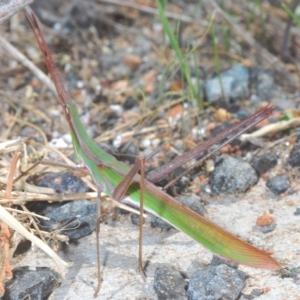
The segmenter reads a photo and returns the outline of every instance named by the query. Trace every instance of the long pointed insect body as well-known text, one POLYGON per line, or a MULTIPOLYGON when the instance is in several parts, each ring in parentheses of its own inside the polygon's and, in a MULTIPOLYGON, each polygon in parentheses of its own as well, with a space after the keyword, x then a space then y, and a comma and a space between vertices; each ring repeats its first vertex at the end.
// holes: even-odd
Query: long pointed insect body
MULTIPOLYGON (((193 158, 202 154, 201 161, 205 158, 258 122, 270 115, 272 109, 270 105, 219 135, 203 144, 196 147, 157 171, 156 175, 145 179, 136 173, 140 166, 136 166, 131 169, 111 155, 100 149, 88 135, 80 119, 75 105, 64 88, 61 77, 55 66, 52 57, 37 20, 33 13, 32 17, 33 21, 26 15, 37 40, 45 61, 48 70, 55 84, 61 105, 70 129, 74 151, 79 159, 89 172, 98 189, 98 194, 102 191, 119 201, 130 203, 140 206, 142 192, 145 210, 149 211, 163 219, 188 235, 209 249, 214 253, 248 266, 272 269, 277 269, 281 266, 269 255, 236 237, 229 232, 186 207, 157 187, 151 182, 170 173, 174 169, 193 158), (211 146, 220 143, 217 147, 206 152, 211 146)), ((98 288, 100 288, 100 280, 98 288)))

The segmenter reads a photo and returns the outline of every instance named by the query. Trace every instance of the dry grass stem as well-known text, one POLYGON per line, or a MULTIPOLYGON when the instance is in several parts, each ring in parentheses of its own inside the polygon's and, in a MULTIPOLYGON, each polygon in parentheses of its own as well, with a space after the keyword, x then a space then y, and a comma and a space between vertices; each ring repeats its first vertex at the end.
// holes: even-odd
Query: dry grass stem
POLYGON ((1 6, 0 7, 0 24, 1 24, 10 18, 16 13, 22 9, 26 6, 33 2, 33 0, 11 0, 7 1, 0 1, 1 6))
MULTIPOLYGON (((153 8, 148 6, 142 5, 135 3, 127 1, 119 0, 97 0, 98 2, 103 3, 113 4, 135 9, 146 13, 155 15, 159 15, 158 9, 153 8)), ((174 13, 166 11, 165 13, 166 17, 171 18, 169 19, 174 19, 177 21, 181 21, 187 23, 198 23, 206 27, 210 24, 208 22, 204 20, 196 20, 193 18, 189 16, 181 14, 174 13)))
MULTIPOLYGON (((0 196, 2 199, 0 207, 0 218, 2 222, 10 227, 30 241, 37 246, 51 257, 57 264, 59 268, 62 266, 67 266, 67 263, 62 260, 47 244, 39 239, 31 233, 13 216, 2 206, 4 204, 3 200, 5 200, 5 204, 15 204, 15 200, 16 192, 12 192, 13 187, 14 175, 16 171, 17 164, 19 160, 21 153, 17 152, 14 156, 11 166, 9 170, 6 185, 6 191, 0 190, 0 196)), ((7 249, 5 245, 8 238, 7 229, 6 231, 5 225, 2 224, 2 235, 4 230, 5 235, 2 240, 4 246, 2 253, 5 253, 5 251, 8 251, 4 256, 6 260, 4 261, 5 267, 0 275, 0 278, 5 278, 6 275, 2 272, 8 273, 9 267, 9 261, 6 259, 9 255, 9 244, 7 249)), ((24 192, 19 193, 24 203, 24 192)), ((29 215, 33 224, 33 216, 29 215)), ((28 210, 24 207, 23 205, 23 209, 28 210)))
POLYGON ((0 153, 8 153, 13 152, 19 149, 21 149, 20 148, 24 141, 22 138, 16 138, 18 139, 11 140, 7 140, 3 142, 0 142, 0 153))
POLYGON ((285 121, 281 121, 276 123, 269 124, 249 134, 245 134, 241 135, 240 140, 243 141, 251 140, 252 138, 256 138, 265 136, 268 134, 272 134, 288 129, 296 127, 300 125, 300 119, 299 117, 289 120, 285 121))
POLYGON ((16 209, 10 208, 6 208, 7 211, 13 212, 26 215, 30 215, 44 220, 50 220, 49 218, 35 213, 31 212, 27 210, 28 211, 23 211, 16 209))
POLYGON ((22 107, 27 110, 32 112, 34 115, 38 115, 40 117, 50 126, 52 125, 52 119, 47 116, 47 114, 37 107, 31 104, 27 103, 22 99, 14 96, 10 93, 6 91, 2 90, 0 90, 0 95, 4 97, 4 101, 6 97, 7 101, 11 101, 14 104, 22 107))
MULTIPOLYGON (((111 140, 116 137, 116 132, 124 132, 125 129, 128 128, 132 127, 140 122, 144 119, 148 117, 150 117, 156 114, 156 112, 166 110, 186 100, 186 99, 181 97, 180 99, 170 102, 167 101, 167 103, 160 106, 156 109, 156 111, 151 110, 148 112, 141 115, 140 118, 132 120, 124 124, 121 124, 117 126, 113 129, 105 132, 100 136, 95 138, 95 142, 102 142, 111 140)), ((139 130, 132 131, 126 136, 134 136, 143 134, 143 128, 140 132, 139 130)), ((159 126, 153 126, 149 131, 145 130, 145 133, 152 132, 156 127, 156 132, 158 127, 159 126)), ((167 126, 163 125, 161 129, 170 128, 170 125, 167 126)), ((127 133, 124 133, 125 137, 127 133)))
MULTIPOLYGON (((43 187, 36 186, 28 183, 24 180, 20 180, 19 182, 13 184, 14 189, 22 190, 26 192, 40 194, 55 194, 55 190, 51 188, 43 187)), ((7 183, 7 179, 4 177, 0 177, 0 183, 3 183, 1 184, 6 185, 7 183)), ((4 197, 5 198, 7 199, 8 198, 4 197)))
MULTIPOLYGON (((51 240, 50 239, 62 242, 67 243, 69 242, 69 238, 68 236, 59 234, 55 232, 50 232, 39 230, 39 231, 47 240, 51 240)), ((36 231, 35 229, 31 229, 31 232, 36 233, 36 231)), ((59 232, 61 230, 60 228, 59 232)))
POLYGON ((43 251, 46 253, 55 261, 59 268, 63 265, 65 267, 69 265, 64 261, 46 244, 27 230, 24 226, 9 213, 0 205, 0 219, 4 222, 10 227, 29 240, 43 251))
POLYGON ((4 38, 0 36, 0 47, 2 47, 5 51, 5 52, 10 54, 12 58, 16 59, 17 60, 26 67, 42 82, 52 91, 54 95, 58 95, 53 84, 49 77, 38 68, 37 68, 35 64, 33 63, 24 55, 4 38))
MULTIPOLYGON (((37 224, 36 223, 32 215, 30 214, 28 214, 28 216, 30 220, 30 222, 34 227, 36 231, 40 237, 42 241, 46 244, 47 243, 43 235, 40 231, 37 224)), ((29 212, 25 205, 23 204, 20 205, 22 209, 23 209, 25 213, 29 213, 29 212)))

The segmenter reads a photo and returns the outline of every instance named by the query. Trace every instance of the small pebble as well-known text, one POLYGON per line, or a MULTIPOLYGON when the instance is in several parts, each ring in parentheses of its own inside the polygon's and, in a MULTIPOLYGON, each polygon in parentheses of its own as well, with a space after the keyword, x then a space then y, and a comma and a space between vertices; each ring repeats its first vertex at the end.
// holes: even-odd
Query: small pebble
POLYGON ((176 197, 176 200, 181 203, 183 204, 197 213, 203 216, 204 216, 205 212, 205 209, 203 205, 200 201, 200 198, 192 194, 187 196, 182 196, 176 197))
POLYGON ((252 167, 256 170, 257 174, 260 175, 267 172, 268 171, 272 168, 276 166, 277 162, 277 156, 275 153, 271 152, 272 153, 264 153, 260 155, 254 157, 254 158, 251 163, 252 167))
POLYGON ((265 226, 274 222, 275 220, 275 218, 271 215, 269 211, 266 211, 263 215, 257 218, 256 223, 257 226, 265 226))
POLYGON ((260 226, 260 228, 261 232, 265 234, 271 232, 275 230, 277 225, 274 221, 273 223, 262 226, 260 226))
POLYGON ((112 66, 110 70, 111 74, 113 78, 118 79, 125 78, 130 76, 131 72, 130 68, 125 65, 121 63, 118 64, 113 66, 112 66))
POLYGON ((132 224, 139 226, 140 222, 140 215, 138 215, 134 213, 130 215, 132 224))
POLYGON ((168 223, 160 218, 156 216, 152 215, 151 216, 151 221, 150 219, 151 228, 157 228, 162 230, 162 231, 166 230, 166 231, 171 229, 172 228, 174 227, 168 223))
POLYGON ((3 300, 22 299, 27 299, 42 300, 47 299, 51 294, 60 281, 60 277, 58 273, 46 267, 36 267, 36 270, 30 270, 29 267, 25 266, 13 270, 13 278, 6 283, 6 288, 4 296, 2 298, 3 300))
POLYGON ((203 84, 203 89, 205 90, 205 94, 208 102, 212 103, 216 102, 221 99, 225 96, 226 99, 235 99, 248 98, 249 94, 249 89, 248 89, 250 73, 249 75, 249 69, 241 65, 237 65, 221 74, 222 87, 220 84, 220 78, 217 76, 205 81, 203 84))
POLYGON ((299 167, 300 165, 300 143, 296 143, 293 148, 291 152, 290 153, 288 160, 287 160, 289 164, 293 167, 299 167))
POLYGON ((54 230, 60 230, 60 234, 66 235, 72 240, 76 240, 81 238, 90 234, 95 230, 96 222, 96 203, 92 203, 86 200, 82 200, 80 201, 73 201, 54 209, 50 212, 45 215, 46 217, 50 218, 50 221, 41 220, 40 223, 41 229, 51 232, 54 230))
POLYGON ((245 192, 249 187, 254 185, 257 181, 257 175, 255 171, 249 163, 240 160, 226 155, 216 159, 215 165, 215 169, 212 175, 210 185, 213 193, 222 193, 233 194, 237 192, 245 192))
POLYGON ((81 193, 85 193, 90 190, 89 189, 89 188, 80 177, 75 176, 71 173, 67 172, 47 172, 40 175, 36 182, 36 185, 42 187, 46 187, 54 189, 57 193, 70 194, 81 193))
POLYGON ((239 298, 241 292, 244 288, 246 284, 246 277, 244 273, 234 268, 232 268, 225 264, 214 266, 210 266, 195 272, 191 277, 189 283, 187 294, 189 300, 204 300, 221 299, 234 300, 239 298))
POLYGON ((125 110, 129 110, 133 108, 134 107, 138 106, 138 104, 136 100, 134 98, 130 97, 126 99, 123 105, 123 107, 125 110))
POLYGON ((130 68, 131 71, 135 71, 140 65, 142 61, 142 60, 138 55, 132 54, 126 54, 123 58, 123 64, 130 68))
POLYGON ((258 97, 257 102, 259 101, 263 101, 268 100, 272 94, 273 90, 274 92, 275 86, 274 74, 272 71, 264 69, 265 68, 253 68, 251 71, 251 77, 250 84, 251 82, 251 87, 254 92, 258 97))
POLYGON ((292 278, 293 277, 298 278, 299 271, 298 268, 294 268, 296 267, 292 268, 291 267, 290 273, 292 278))
POLYGON ((251 295, 258 297, 262 295, 263 294, 263 290, 258 288, 254 288, 253 290, 252 288, 251 295))
POLYGON ((52 139, 49 143, 49 146, 55 148, 65 148, 69 147, 69 143, 68 145, 63 138, 54 138, 56 139, 52 139))
POLYGON ((214 254, 210 265, 211 266, 215 266, 219 265, 224 264, 228 265, 229 267, 237 269, 238 267, 238 263, 222 257, 215 255, 214 254))
POLYGON ((298 276, 298 268, 294 267, 290 269, 282 269, 280 270, 280 274, 281 278, 292 278, 296 279, 298 276))
POLYGON ((186 295, 186 291, 185 289, 186 283, 180 272, 166 265, 164 265, 157 268, 154 275, 154 289, 157 295, 158 300, 181 300, 188 299, 186 295))
POLYGON ((294 211, 294 215, 300 215, 300 207, 297 207, 295 213, 294 211))
POLYGON ((244 120, 245 119, 250 115, 248 111, 247 111, 242 108, 233 115, 240 120, 244 120))
POLYGON ((290 273, 291 277, 297 278, 299 273, 298 268, 294 267, 290 269, 290 273))
POLYGON ((15 251, 14 252, 14 257, 18 255, 23 254, 30 250, 32 245, 32 242, 24 238, 25 239, 23 239, 19 242, 17 247, 15 251))
POLYGON ((274 194, 279 195, 282 193, 284 193, 290 186, 286 176, 282 175, 278 175, 274 177, 269 179, 266 183, 266 185, 274 194))

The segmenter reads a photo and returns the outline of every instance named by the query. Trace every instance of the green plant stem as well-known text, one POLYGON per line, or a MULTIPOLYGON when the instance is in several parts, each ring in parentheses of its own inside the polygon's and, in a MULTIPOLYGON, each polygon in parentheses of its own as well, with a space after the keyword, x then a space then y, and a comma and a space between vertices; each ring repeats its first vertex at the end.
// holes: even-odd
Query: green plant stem
POLYGON ((165 31, 169 38, 171 45, 175 52, 176 56, 179 61, 183 75, 185 78, 192 96, 196 101, 200 109, 203 109, 203 104, 192 82, 190 74, 189 69, 185 61, 182 53, 180 49, 179 44, 172 30, 168 20, 165 15, 164 10, 164 4, 167 2, 164 0, 156 0, 156 2, 159 12, 159 16, 162 23, 165 31))

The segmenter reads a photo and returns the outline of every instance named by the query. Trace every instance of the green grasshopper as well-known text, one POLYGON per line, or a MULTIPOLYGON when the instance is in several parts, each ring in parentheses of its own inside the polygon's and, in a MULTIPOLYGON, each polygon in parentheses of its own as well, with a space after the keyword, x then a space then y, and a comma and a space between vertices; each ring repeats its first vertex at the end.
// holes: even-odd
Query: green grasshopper
MULTIPOLYGON (((78 161, 83 164, 95 183, 100 201, 100 193, 103 192, 112 198, 123 203, 129 203, 139 207, 141 221, 143 217, 143 208, 166 221, 209 249, 215 254, 248 266, 261 268, 278 269, 281 265, 267 254, 236 237, 227 231, 181 204, 153 183, 157 181, 196 156, 201 156, 198 164, 245 131, 271 114, 274 107, 269 105, 236 125, 206 142, 199 145, 193 149, 156 170, 154 174, 146 178, 144 174, 144 165, 145 159, 139 159, 135 165, 131 168, 116 160, 116 158, 102 150, 97 145, 88 135, 80 119, 75 105, 63 85, 61 76, 54 64, 51 54, 36 17, 33 13, 32 20, 26 15, 41 50, 48 70, 54 82, 62 108, 70 130, 74 152, 78 161), (141 169, 141 176, 137 173, 141 169), (216 143, 217 146, 210 150, 216 143)), ((98 272, 99 280, 95 295, 99 292, 101 284, 99 245, 99 217, 96 231, 97 235, 97 244, 98 272)), ((142 259, 142 223, 140 221, 139 267, 143 272, 142 259)), ((97 215, 100 216, 100 205, 98 200, 97 215)))

